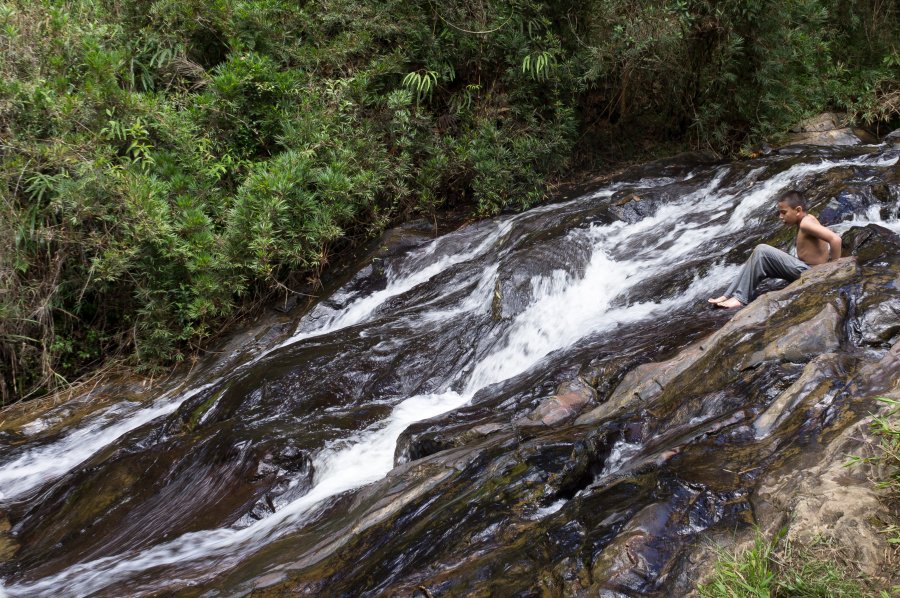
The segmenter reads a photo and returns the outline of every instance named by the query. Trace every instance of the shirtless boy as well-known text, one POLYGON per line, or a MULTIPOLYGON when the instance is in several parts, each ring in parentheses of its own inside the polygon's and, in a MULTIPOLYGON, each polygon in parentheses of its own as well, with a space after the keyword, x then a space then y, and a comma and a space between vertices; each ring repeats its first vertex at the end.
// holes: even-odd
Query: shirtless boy
POLYGON ((791 281, 796 280, 807 268, 841 258, 841 237, 820 224, 817 219, 806 211, 806 203, 799 191, 789 191, 780 197, 777 205, 781 221, 787 225, 798 227, 796 242, 797 258, 768 245, 758 244, 735 280, 723 296, 708 299, 711 304, 724 308, 742 307, 756 298, 756 287, 764 278, 779 278, 791 281))

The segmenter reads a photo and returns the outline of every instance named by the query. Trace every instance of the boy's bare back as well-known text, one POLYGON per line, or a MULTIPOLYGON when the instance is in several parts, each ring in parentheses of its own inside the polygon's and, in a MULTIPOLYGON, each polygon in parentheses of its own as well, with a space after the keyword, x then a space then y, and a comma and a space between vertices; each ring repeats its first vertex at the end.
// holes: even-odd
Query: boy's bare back
MULTIPOLYGON (((807 214, 800 223, 796 240, 797 257, 809 265, 817 265, 828 262, 831 255, 830 243, 825 239, 830 236, 826 233, 835 234, 821 225, 815 216, 807 214)), ((840 258, 839 254, 832 259, 840 258)))

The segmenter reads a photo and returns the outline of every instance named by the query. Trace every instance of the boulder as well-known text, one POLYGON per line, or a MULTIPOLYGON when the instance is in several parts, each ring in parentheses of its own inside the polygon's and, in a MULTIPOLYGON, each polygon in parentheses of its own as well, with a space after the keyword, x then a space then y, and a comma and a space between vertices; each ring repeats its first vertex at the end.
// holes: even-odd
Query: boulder
POLYGON ((795 381, 770 404, 756 419, 753 424, 756 439, 760 440, 768 436, 788 417, 802 404, 808 403, 809 399, 822 398, 819 390, 824 385, 830 385, 831 380, 837 376, 836 362, 839 358, 833 353, 827 353, 818 356, 806 365, 800 377, 795 381))
POLYGON ((628 223, 634 223, 656 214, 660 206, 677 199, 677 190, 662 187, 657 189, 637 191, 630 189, 624 189, 613 194, 610 204, 610 211, 617 218, 628 223))
POLYGON ((827 112, 805 119, 790 129, 791 133, 798 133, 821 132, 837 129, 843 126, 846 119, 846 114, 840 114, 832 112, 827 112))
POLYGON ((753 353, 743 367, 754 367, 763 361, 770 360, 791 361, 797 363, 805 363, 814 357, 824 352, 829 352, 838 349, 840 344, 843 305, 840 311, 833 303, 828 305, 814 317, 791 328, 784 334, 771 341, 764 349, 753 353))
POLYGON ((575 420, 579 424, 594 424, 628 407, 636 408, 656 398, 667 388, 675 392, 673 385, 679 378, 693 368, 696 373, 685 378, 682 384, 695 384, 691 380, 696 376, 708 383, 723 385, 736 378, 742 370, 756 365, 766 359, 807 361, 815 354, 834 350, 838 342, 837 327, 840 322, 840 311, 832 305, 821 306, 819 295, 823 290, 835 289, 855 275, 857 268, 854 258, 843 258, 805 271, 800 278, 783 289, 765 294, 741 310, 722 328, 708 337, 688 347, 672 358, 663 362, 640 365, 626 375, 607 401, 575 420), (768 326, 773 315, 780 311, 793 297, 803 293, 813 306, 819 305, 817 311, 792 316, 785 312, 775 325, 768 326), (711 364, 707 357, 724 351, 724 347, 734 344, 736 338, 743 338, 745 347, 752 348, 754 343, 746 341, 756 335, 762 340, 768 339, 762 347, 751 354, 731 353, 711 364))
POLYGON ((541 402, 539 406, 528 415, 528 419, 534 422, 539 422, 544 425, 551 426, 575 417, 589 404, 596 401, 596 391, 579 378, 560 385, 555 395, 541 402))
POLYGON ((831 112, 827 112, 807 119, 790 129, 790 134, 786 146, 799 145, 840 146, 850 146, 865 143, 874 143, 878 140, 865 130, 848 127, 846 115, 831 112))
POLYGON ((897 255, 900 250, 900 237, 888 229, 877 224, 870 224, 864 227, 854 227, 842 235, 842 253, 856 255, 868 260, 878 259, 892 255, 897 255))
POLYGON ((888 134, 882 138, 882 142, 887 144, 896 145, 900 145, 900 129, 896 129, 888 134))
POLYGON ((784 146, 812 145, 832 147, 839 146, 853 146, 865 143, 873 143, 874 140, 871 135, 861 129, 851 128, 845 128, 816 132, 795 133, 789 136, 788 141, 784 146))
POLYGON ((819 213, 818 218, 821 223, 826 226, 831 226, 846 220, 863 217, 872 206, 889 206, 892 202, 888 186, 882 183, 873 183, 875 184, 845 186, 837 191, 819 213))
POLYGON ((867 309, 859 318, 859 330, 862 342, 868 345, 877 346, 890 346, 896 344, 898 334, 900 334, 900 294, 888 297, 867 309))
POLYGON ((513 253, 501 262, 496 280, 492 304, 492 313, 495 320, 514 317, 533 303, 535 295, 541 285, 553 280, 555 276, 581 277, 591 257, 591 246, 586 242, 577 242, 567 238, 559 238, 529 246, 513 253))

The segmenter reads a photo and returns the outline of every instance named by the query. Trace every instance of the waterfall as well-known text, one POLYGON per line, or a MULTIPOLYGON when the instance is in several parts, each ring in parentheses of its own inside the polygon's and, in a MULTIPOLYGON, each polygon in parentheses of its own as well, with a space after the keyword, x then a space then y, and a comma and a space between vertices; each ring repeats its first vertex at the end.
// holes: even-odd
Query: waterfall
MULTIPOLYGON (((79 562, 43 578, 16 581, 0 588, 0 594, 12 597, 41 595, 84 596, 125 583, 133 594, 165 591, 214 577, 285 534, 297 529, 328 500, 381 479, 391 470, 397 438, 411 424, 464 406, 481 390, 537 368, 587 336, 614 334, 616 328, 631 323, 649 321, 701 301, 727 285, 740 267, 725 260, 730 247, 720 241, 759 226, 773 214, 772 197, 811 176, 840 166, 881 167, 896 163, 896 155, 864 155, 848 158, 803 160, 764 180, 762 168, 751 169, 734 180, 732 166, 699 169, 675 183, 668 177, 614 184, 582 197, 453 232, 410 252, 390 266, 385 289, 351 298, 343 311, 315 310, 299 322, 292 338, 262 353, 239 369, 244 373, 279 352, 350 329, 393 342, 378 326, 390 321, 393 330, 414 330, 426 324, 450 329, 465 324, 469 315, 490 315, 498 268, 517 246, 509 239, 521 227, 549 217, 589 211, 624 187, 650 191, 674 184, 685 191, 675 199, 660 204, 653 214, 631 223, 617 220, 572 228, 563 235, 561 244, 589 248, 589 259, 578 272, 561 268, 531 277, 529 304, 518 313, 494 325, 490 333, 473 341, 470 360, 432 392, 396 398, 388 417, 322 446, 314 458, 314 479, 310 491, 250 525, 190 532, 144 549, 128 551, 79 562), (687 286, 678 294, 631 301, 621 299, 647 284, 692 268, 700 260, 709 267, 697 268, 687 286), (422 285, 447 282, 439 297, 456 297, 452 302, 405 303, 402 299, 422 285), (172 567, 176 573, 151 573, 172 567)), ((174 413, 184 401, 224 383, 216 380, 186 391, 170 393, 147 405, 123 402, 99 413, 49 442, 8 449, 0 462, 0 502, 29 496, 141 426, 151 425, 174 413)), ((885 222, 876 208, 855 215, 852 224, 880 221, 900 232, 896 211, 885 222)), ((627 459, 628 450, 616 454, 627 459)))

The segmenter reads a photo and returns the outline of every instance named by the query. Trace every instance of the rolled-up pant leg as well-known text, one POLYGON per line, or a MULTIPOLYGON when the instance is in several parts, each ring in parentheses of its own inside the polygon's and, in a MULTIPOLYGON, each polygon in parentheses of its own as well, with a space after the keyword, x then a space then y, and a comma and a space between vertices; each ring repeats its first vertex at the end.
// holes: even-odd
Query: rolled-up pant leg
POLYGON ((797 280, 802 272, 810 268, 807 264, 792 256, 771 246, 761 244, 756 246, 750 257, 744 265, 737 278, 725 294, 729 297, 733 297, 746 304, 756 298, 756 287, 764 278, 779 278, 791 281, 797 280))

